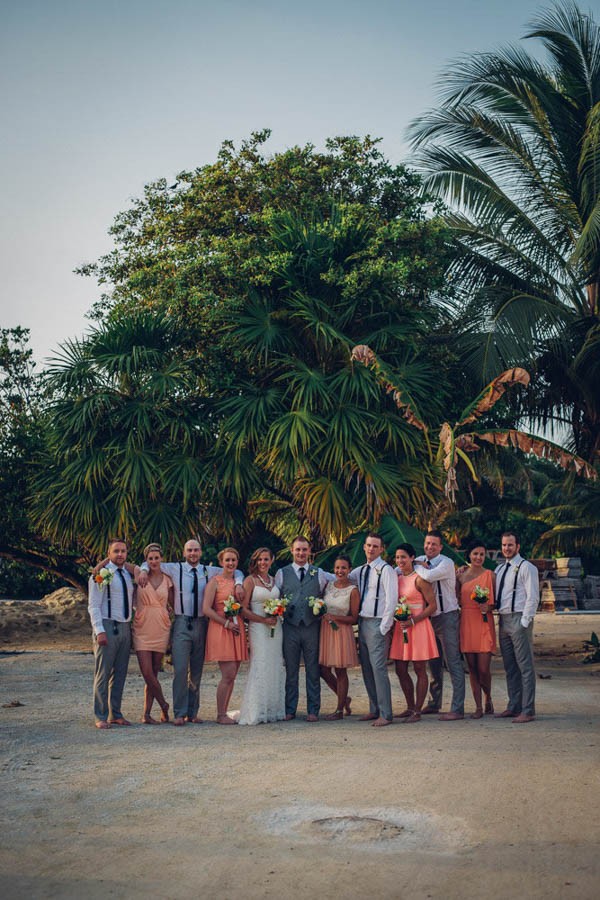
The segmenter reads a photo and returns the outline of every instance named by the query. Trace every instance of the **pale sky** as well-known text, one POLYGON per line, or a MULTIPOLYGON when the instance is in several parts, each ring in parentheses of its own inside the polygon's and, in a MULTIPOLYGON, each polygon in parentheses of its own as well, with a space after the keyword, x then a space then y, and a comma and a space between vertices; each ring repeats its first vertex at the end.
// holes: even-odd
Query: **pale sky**
MULTIPOLYGON (((298 3, 270 0, 96 0, 0 0, 0 155, 3 213, 0 226, 0 327, 29 326, 36 358, 43 362, 66 338, 79 336, 91 325, 84 317, 101 292, 95 282, 72 274, 76 266, 96 259, 112 247, 107 232, 115 215, 141 194, 145 183, 214 161, 222 140, 239 141, 256 129, 272 128, 270 151, 310 142, 320 148, 328 136, 351 134, 383 137, 383 149, 393 162, 410 161, 404 140, 407 124, 435 102, 436 76, 452 58, 518 41, 535 11, 549 4, 523 0, 323 0, 298 3)), ((539 43, 529 41, 529 51, 539 53, 539 43)))

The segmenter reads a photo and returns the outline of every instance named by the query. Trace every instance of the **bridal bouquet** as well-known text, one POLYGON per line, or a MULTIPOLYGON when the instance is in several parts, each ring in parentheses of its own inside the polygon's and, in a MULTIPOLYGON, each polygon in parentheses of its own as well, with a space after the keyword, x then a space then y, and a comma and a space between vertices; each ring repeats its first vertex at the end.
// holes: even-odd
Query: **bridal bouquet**
MULTIPOLYGON (((320 617, 327 613, 327 605, 322 598, 308 597, 308 604, 311 609, 312 608, 314 615, 320 617)), ((338 625, 332 621, 330 623, 333 630, 338 630, 338 625)))
MULTIPOLYGON (((288 598, 284 596, 279 598, 267 598, 264 602, 263 606, 265 614, 268 616, 275 616, 279 618, 283 617, 289 602, 288 598)), ((275 626, 270 628, 270 637, 273 638, 275 634, 275 626)))
MULTIPOLYGON (((409 604, 406 597, 402 596, 398 600, 396 608, 394 612, 394 617, 395 621, 404 622, 409 620, 412 614, 409 604)), ((404 643, 408 643, 408 639, 407 630, 403 628, 403 639, 404 643)))
POLYGON ((238 626, 238 621, 237 617, 241 610, 242 605, 234 596, 230 595, 224 602, 224 615, 228 618, 232 618, 234 625, 238 626))
MULTIPOLYGON (((489 588, 478 585, 476 585, 471 595, 471 599, 482 606, 489 602, 489 588)), ((483 609, 483 622, 488 622, 487 611, 483 609)))
POLYGON ((113 571, 103 567, 98 572, 94 577, 94 580, 101 590, 107 585, 111 583, 113 579, 114 575, 113 571))

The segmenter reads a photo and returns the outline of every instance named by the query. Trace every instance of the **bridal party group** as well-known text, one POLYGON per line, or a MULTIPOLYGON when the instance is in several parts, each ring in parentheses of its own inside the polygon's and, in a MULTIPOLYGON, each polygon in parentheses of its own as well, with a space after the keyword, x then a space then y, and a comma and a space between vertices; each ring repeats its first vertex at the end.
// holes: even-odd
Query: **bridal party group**
POLYGON ((421 556, 408 542, 398 545, 388 559, 381 535, 369 532, 364 542, 364 562, 355 568, 346 554, 339 555, 330 574, 312 563, 309 540, 299 535, 291 544, 292 563, 272 573, 274 555, 264 546, 252 553, 246 578, 240 570, 239 552, 229 546, 218 554, 219 567, 201 563, 202 547, 196 539, 185 542, 182 561, 165 561, 158 543, 147 545, 141 566, 130 564, 126 540, 111 539, 107 557, 92 573, 89 584, 89 611, 93 632, 95 663, 93 697, 96 728, 131 725, 121 709, 132 644, 145 682, 142 724, 172 723, 175 727, 200 723, 200 691, 204 662, 217 662, 221 674, 216 691, 217 722, 221 725, 247 725, 295 719, 298 711, 300 668, 304 663, 306 687, 306 722, 318 722, 321 709, 321 681, 334 693, 337 708, 323 718, 334 721, 352 714, 347 669, 360 666, 370 707, 359 719, 375 727, 389 726, 395 717, 405 724, 417 724, 423 715, 434 715, 444 723, 465 719, 465 659, 475 707, 469 718, 493 715, 522 725, 535 719, 535 676, 532 643, 533 621, 539 602, 538 570, 521 556, 518 536, 509 531, 501 536, 502 561, 494 573, 486 565, 486 547, 475 540, 466 551, 467 565, 458 568, 443 552, 443 537, 438 530, 427 532, 421 556), (508 694, 507 708, 495 712, 492 700, 491 660, 496 648, 496 620, 508 694), (173 665, 172 709, 165 696, 158 676, 164 655, 170 645, 173 665), (230 702, 241 663, 250 661, 240 711, 231 712, 230 702), (394 716, 389 661, 394 665, 406 706, 394 716), (450 708, 442 711, 444 669, 452 683, 450 708), (151 715, 155 702, 160 710, 159 719, 151 715))

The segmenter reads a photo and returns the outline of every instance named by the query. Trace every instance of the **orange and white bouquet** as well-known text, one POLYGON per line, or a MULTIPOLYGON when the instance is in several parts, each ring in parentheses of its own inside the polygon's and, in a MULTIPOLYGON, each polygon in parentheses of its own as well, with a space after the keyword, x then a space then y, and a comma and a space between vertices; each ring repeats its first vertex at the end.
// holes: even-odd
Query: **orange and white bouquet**
POLYGON ((223 611, 226 618, 231 618, 236 626, 238 625, 238 615, 241 611, 242 605, 234 596, 230 595, 224 602, 224 609, 223 611))
MULTIPOLYGON (((263 608, 266 616, 274 616, 278 618, 282 618, 289 603, 289 599, 284 596, 279 598, 268 598, 264 601, 263 608)), ((275 626, 270 627, 270 637, 273 638, 275 634, 275 626)))
MULTIPOLYGON (((394 619, 401 623, 410 620, 412 613, 407 599, 405 596, 401 596, 398 600, 394 613, 394 619)), ((402 628, 404 643, 408 643, 407 629, 402 628)))
MULTIPOLYGON (((471 594, 471 599, 481 605, 482 607, 488 603, 490 593, 489 588, 478 585, 477 584, 471 594)), ((487 613, 487 609, 482 609, 483 617, 483 622, 488 622, 487 613)))
MULTIPOLYGON (((327 605, 322 598, 310 597, 308 599, 308 604, 312 609, 314 615, 319 617, 324 616, 327 612, 327 605)), ((332 630, 338 630, 338 625, 333 621, 330 622, 332 630)))

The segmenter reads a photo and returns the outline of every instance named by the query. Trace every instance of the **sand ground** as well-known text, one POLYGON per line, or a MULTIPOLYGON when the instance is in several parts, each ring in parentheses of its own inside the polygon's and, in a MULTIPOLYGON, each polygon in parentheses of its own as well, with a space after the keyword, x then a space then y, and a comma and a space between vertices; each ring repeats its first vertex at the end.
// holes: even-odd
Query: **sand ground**
MULTIPOLYGON (((97 732, 91 714, 92 659, 88 637, 80 633, 5 637, 0 654, 0 752, 2 805, 1 882, 3 897, 167 898, 352 897, 391 898, 597 898, 600 888, 598 794, 600 665, 581 665, 581 640, 600 627, 600 616, 537 616, 536 647, 538 677, 538 720, 524 727, 489 718, 444 724, 429 716, 413 727, 399 724, 377 730, 357 721, 367 704, 358 670, 351 675, 354 716, 338 722, 290 722, 248 728, 213 725, 217 670, 207 666, 202 687, 203 725, 181 728, 140 726, 97 732), (15 699, 23 706, 3 707, 15 699)), ((123 711, 137 722, 141 710, 143 684, 132 656, 123 711)), ((502 709, 506 697, 500 661, 494 661, 496 709, 502 709)), ((334 697, 323 687, 323 711, 334 709, 334 697)), ((245 674, 240 673, 232 704, 239 705, 245 674)), ((395 709, 403 708, 397 680, 392 676, 395 709)), ((168 697, 170 674, 160 675, 168 697)), ((474 707, 467 687, 468 712, 474 707)))

